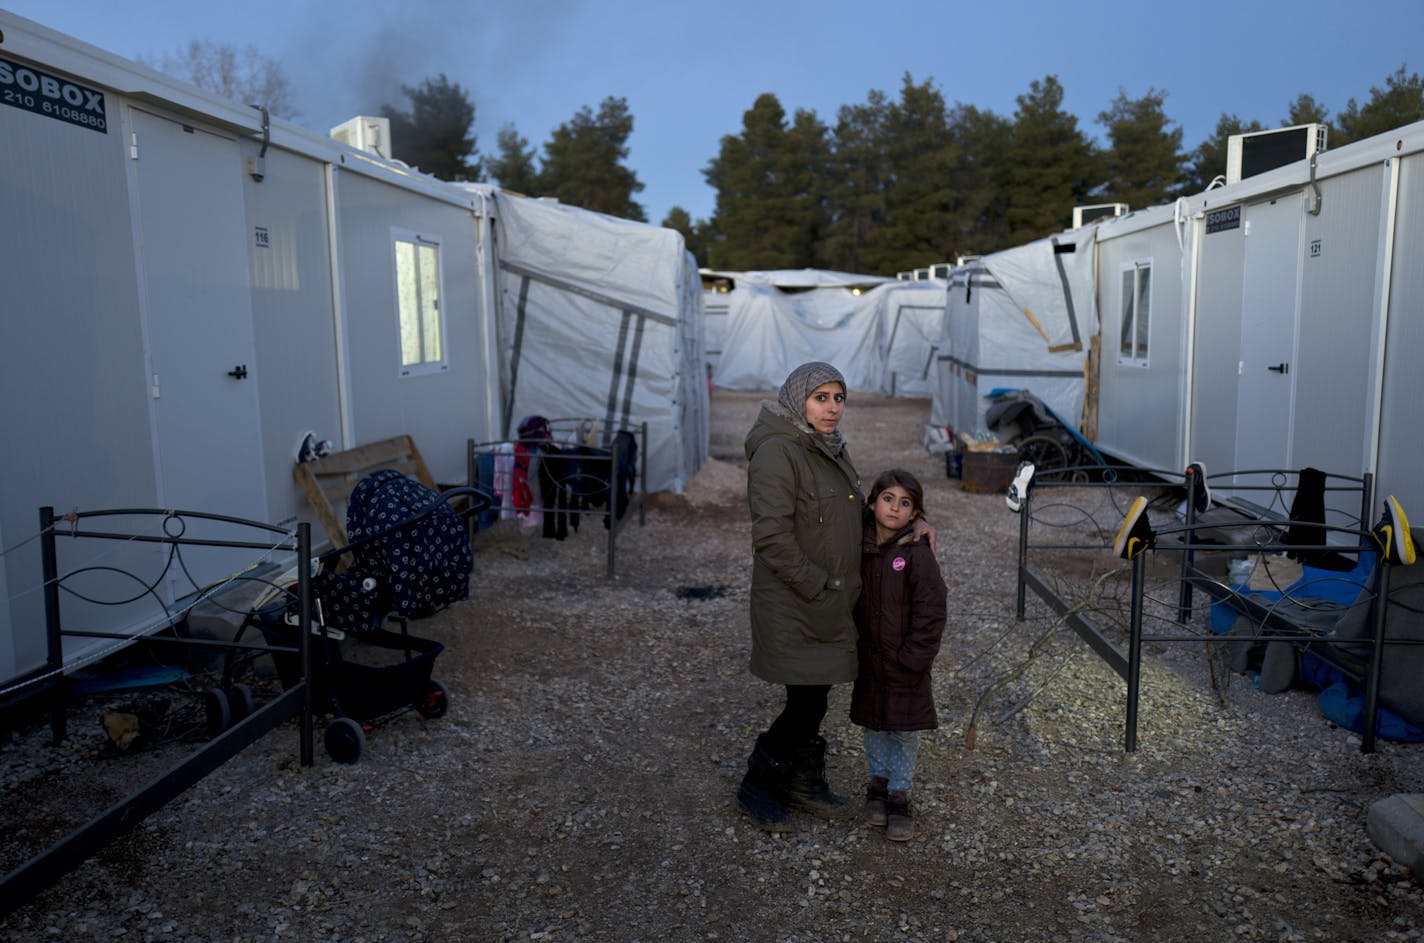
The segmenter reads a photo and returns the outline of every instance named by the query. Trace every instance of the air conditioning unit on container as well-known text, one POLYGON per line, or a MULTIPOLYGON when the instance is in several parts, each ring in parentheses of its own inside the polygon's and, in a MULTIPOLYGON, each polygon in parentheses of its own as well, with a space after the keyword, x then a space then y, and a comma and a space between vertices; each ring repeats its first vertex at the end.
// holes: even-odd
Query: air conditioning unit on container
POLYGON ((356 116, 331 129, 330 136, 337 141, 358 149, 373 153, 383 158, 393 157, 390 145, 390 122, 388 118, 371 116, 356 116))
POLYGON ((1074 207, 1072 228, 1077 228, 1099 219, 1117 217, 1125 214, 1130 210, 1127 203, 1107 203, 1074 207))
POLYGON ((1315 153, 1326 149, 1327 126, 1320 123, 1309 123, 1279 129, 1230 135, 1227 144, 1227 159, 1226 180, 1228 184, 1307 158, 1315 153))

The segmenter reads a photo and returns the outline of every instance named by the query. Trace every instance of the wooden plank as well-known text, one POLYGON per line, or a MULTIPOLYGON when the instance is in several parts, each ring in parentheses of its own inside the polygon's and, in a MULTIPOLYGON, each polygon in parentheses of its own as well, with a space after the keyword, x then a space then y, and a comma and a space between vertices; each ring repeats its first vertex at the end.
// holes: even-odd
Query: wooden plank
POLYGON ((1100 390, 1099 381, 1099 365, 1101 357, 1101 337, 1095 334, 1091 339, 1087 356, 1084 361, 1085 379, 1085 394, 1082 408, 1081 431, 1084 437, 1091 442, 1096 442, 1098 437, 1099 405, 1100 390))
POLYGON ((336 516, 332 505, 309 467, 310 463, 302 463, 294 467, 294 476, 302 490, 333 546, 344 546, 348 541, 344 526, 336 516))
POLYGON ((329 502, 334 503, 347 500, 360 482, 369 472, 384 468, 391 468, 417 480, 433 490, 437 490, 432 482, 428 481, 429 473, 422 463, 418 464, 413 461, 407 461, 396 464, 380 463, 337 480, 319 485, 329 502))
POLYGON ((401 435, 329 455, 294 467, 294 476, 327 534, 333 546, 343 546, 350 541, 344 525, 344 514, 337 514, 337 505, 345 503, 361 480, 372 471, 390 467, 414 479, 432 490, 438 490, 420 452, 409 435, 401 435))
POLYGON ((363 474, 377 468, 411 460, 412 456, 418 458, 419 454, 409 436, 403 435, 332 454, 308 463, 317 475, 363 474))
POLYGON ((438 490, 437 485, 428 469, 422 455, 409 435, 403 437, 408 445, 410 475, 432 490, 438 490))

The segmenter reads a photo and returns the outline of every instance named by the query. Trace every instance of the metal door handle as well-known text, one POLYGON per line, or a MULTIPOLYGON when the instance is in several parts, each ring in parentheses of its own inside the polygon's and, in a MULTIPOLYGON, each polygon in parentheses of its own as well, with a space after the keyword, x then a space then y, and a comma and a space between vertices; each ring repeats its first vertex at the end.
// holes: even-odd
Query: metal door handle
POLYGON ((1289 372, 1289 363, 1280 363, 1280 364, 1268 366, 1267 369, 1270 371, 1285 374, 1289 372))
POLYGON ((237 379, 244 379, 249 375, 245 364, 239 364, 232 370, 227 373, 228 376, 237 379))

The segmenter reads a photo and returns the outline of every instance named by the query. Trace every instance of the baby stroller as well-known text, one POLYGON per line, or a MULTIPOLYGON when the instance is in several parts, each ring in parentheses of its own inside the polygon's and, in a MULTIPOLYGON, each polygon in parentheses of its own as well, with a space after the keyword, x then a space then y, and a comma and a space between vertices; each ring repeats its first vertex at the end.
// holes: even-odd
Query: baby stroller
POLYGON ((991 401, 985 413, 985 425, 1002 441, 1016 446, 1020 460, 1034 464, 1036 480, 1060 480, 1087 481, 1096 470, 1106 466, 1106 460, 1093 444, 1029 390, 1000 389, 991 390, 985 397, 991 401))
MULTIPOLYGON (((429 720, 446 714, 449 692, 431 673, 443 644, 408 633, 407 620, 426 617, 467 596, 473 563, 465 522, 448 504, 454 498, 468 498, 466 513, 479 513, 490 499, 474 489, 452 489, 439 495, 412 479, 390 469, 373 472, 357 484, 348 501, 347 524, 350 543, 320 555, 314 561, 320 568, 312 578, 312 687, 316 709, 335 715, 323 734, 325 750, 338 763, 355 763, 363 753, 367 731, 411 709, 429 720), (386 627, 396 622, 398 632, 386 627)), ((237 635, 254 626, 270 648, 276 672, 284 690, 300 681, 299 602, 295 594, 296 575, 293 571, 277 581, 251 608, 237 635)), ((244 688, 231 682, 243 665, 257 655, 228 660, 224 680, 229 691, 244 688)))

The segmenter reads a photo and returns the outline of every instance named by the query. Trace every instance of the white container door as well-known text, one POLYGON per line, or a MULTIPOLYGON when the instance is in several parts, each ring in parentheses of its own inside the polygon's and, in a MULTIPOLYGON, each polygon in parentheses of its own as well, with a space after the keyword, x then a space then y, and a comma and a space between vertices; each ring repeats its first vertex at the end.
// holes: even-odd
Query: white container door
POLYGON ((1291 415, 1295 374, 1296 327, 1299 309, 1298 295, 1302 198, 1296 193, 1271 202, 1247 206, 1242 214, 1246 231, 1243 241, 1244 263, 1235 466, 1237 470, 1286 469, 1291 468, 1291 415))
MULTIPOLYGON (((135 132, 136 222, 142 271, 160 499, 164 508, 200 511, 256 520, 265 520, 267 506, 263 474, 250 280, 242 186, 242 157, 234 140, 134 109, 130 112, 135 132)), ((217 580, 249 562, 253 552, 194 552, 186 557, 198 565, 198 582, 217 580)), ((189 536, 260 539, 252 530, 204 526, 189 536)), ((191 588, 174 581, 174 595, 184 596, 191 588)))

